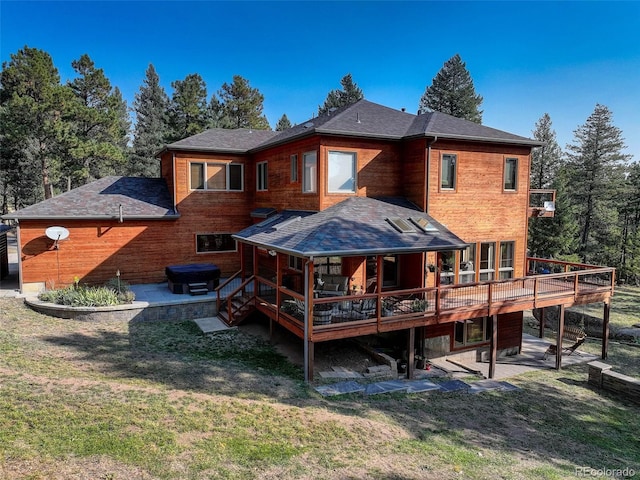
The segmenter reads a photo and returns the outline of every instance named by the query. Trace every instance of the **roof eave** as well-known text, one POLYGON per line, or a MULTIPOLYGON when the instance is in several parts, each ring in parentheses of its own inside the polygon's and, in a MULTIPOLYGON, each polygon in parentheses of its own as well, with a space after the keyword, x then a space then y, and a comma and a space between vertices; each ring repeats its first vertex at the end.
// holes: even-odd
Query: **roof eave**
POLYGON ((474 136, 432 132, 425 132, 404 137, 404 139, 429 138, 448 139, 459 140, 463 140, 477 142, 495 143, 536 147, 541 147, 546 143, 538 141, 525 139, 520 140, 518 139, 498 139, 490 137, 474 136))
POLYGON ((172 147, 168 146, 159 151, 155 156, 157 157, 161 155, 166 152, 204 152, 209 153, 242 154, 246 154, 250 152, 250 149, 217 148, 201 146, 188 146, 172 147))
MULTIPOLYGON (((104 215, 90 215, 74 216, 52 215, 47 216, 41 215, 24 215, 6 214, 0 218, 7 220, 68 220, 103 220, 118 221, 120 216, 104 215)), ((155 215, 157 216, 142 215, 138 216, 132 215, 123 216, 123 222, 130 220, 175 220, 180 218, 180 214, 173 214, 169 215, 155 215)))

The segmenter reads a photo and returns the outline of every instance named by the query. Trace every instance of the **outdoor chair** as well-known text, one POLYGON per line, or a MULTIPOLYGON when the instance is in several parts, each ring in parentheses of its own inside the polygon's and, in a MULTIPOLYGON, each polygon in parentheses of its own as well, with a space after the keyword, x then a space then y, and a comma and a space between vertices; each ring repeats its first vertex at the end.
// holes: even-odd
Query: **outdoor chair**
MULTIPOLYGON (((585 343, 587 337, 585 332, 578 328, 571 327, 567 327, 564 331, 561 341, 567 340, 575 343, 570 346, 564 348, 561 344, 563 354, 572 355, 579 347, 585 343)), ((543 358, 545 360, 551 355, 556 355, 558 346, 552 343, 545 352, 543 358)))

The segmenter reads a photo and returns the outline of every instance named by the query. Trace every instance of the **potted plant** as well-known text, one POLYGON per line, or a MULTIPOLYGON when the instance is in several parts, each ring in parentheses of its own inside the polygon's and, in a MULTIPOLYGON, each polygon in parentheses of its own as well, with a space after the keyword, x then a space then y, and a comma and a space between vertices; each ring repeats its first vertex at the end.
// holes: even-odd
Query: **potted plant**
POLYGON ((424 299, 416 299, 411 302, 411 311, 414 312, 422 312, 426 311, 428 304, 426 300, 424 299))

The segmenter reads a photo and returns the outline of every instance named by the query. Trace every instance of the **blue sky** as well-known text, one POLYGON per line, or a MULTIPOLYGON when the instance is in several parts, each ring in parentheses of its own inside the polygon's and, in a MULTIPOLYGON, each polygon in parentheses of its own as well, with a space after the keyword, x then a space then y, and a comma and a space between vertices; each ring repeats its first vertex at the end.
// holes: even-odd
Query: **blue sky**
POLYGON ((239 73, 264 94, 264 112, 273 127, 284 112, 296 124, 313 116, 331 88, 338 88, 341 77, 350 72, 368 100, 415 113, 421 96, 445 61, 459 52, 473 78, 477 92, 483 96, 483 124, 529 137, 537 121, 545 112, 550 114, 562 149, 574 140, 573 131, 586 121, 598 102, 612 109, 614 125, 622 129, 628 152, 640 161, 640 2, 504 2, 380 2, 269 2, 89 1, 85 2, 0 1, 0 60, 4 61, 26 44, 50 52, 64 82, 75 76, 70 63, 86 52, 122 92, 130 106, 149 63, 153 63, 169 95, 171 82, 196 71, 206 80, 209 96, 239 73))

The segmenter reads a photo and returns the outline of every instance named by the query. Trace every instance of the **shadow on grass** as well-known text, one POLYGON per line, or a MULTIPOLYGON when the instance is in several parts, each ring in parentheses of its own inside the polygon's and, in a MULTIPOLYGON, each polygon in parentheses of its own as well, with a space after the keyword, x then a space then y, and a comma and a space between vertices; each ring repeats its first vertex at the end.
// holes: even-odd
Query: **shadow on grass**
POLYGON ((112 377, 146 381, 163 384, 171 388, 230 395, 267 395, 277 397, 299 395, 302 390, 302 371, 293 366, 267 342, 253 336, 244 334, 236 330, 204 336, 194 322, 131 322, 128 326, 128 333, 97 329, 89 333, 71 332, 64 335, 43 337, 44 341, 76 351, 80 356, 80 361, 94 371, 112 377))

